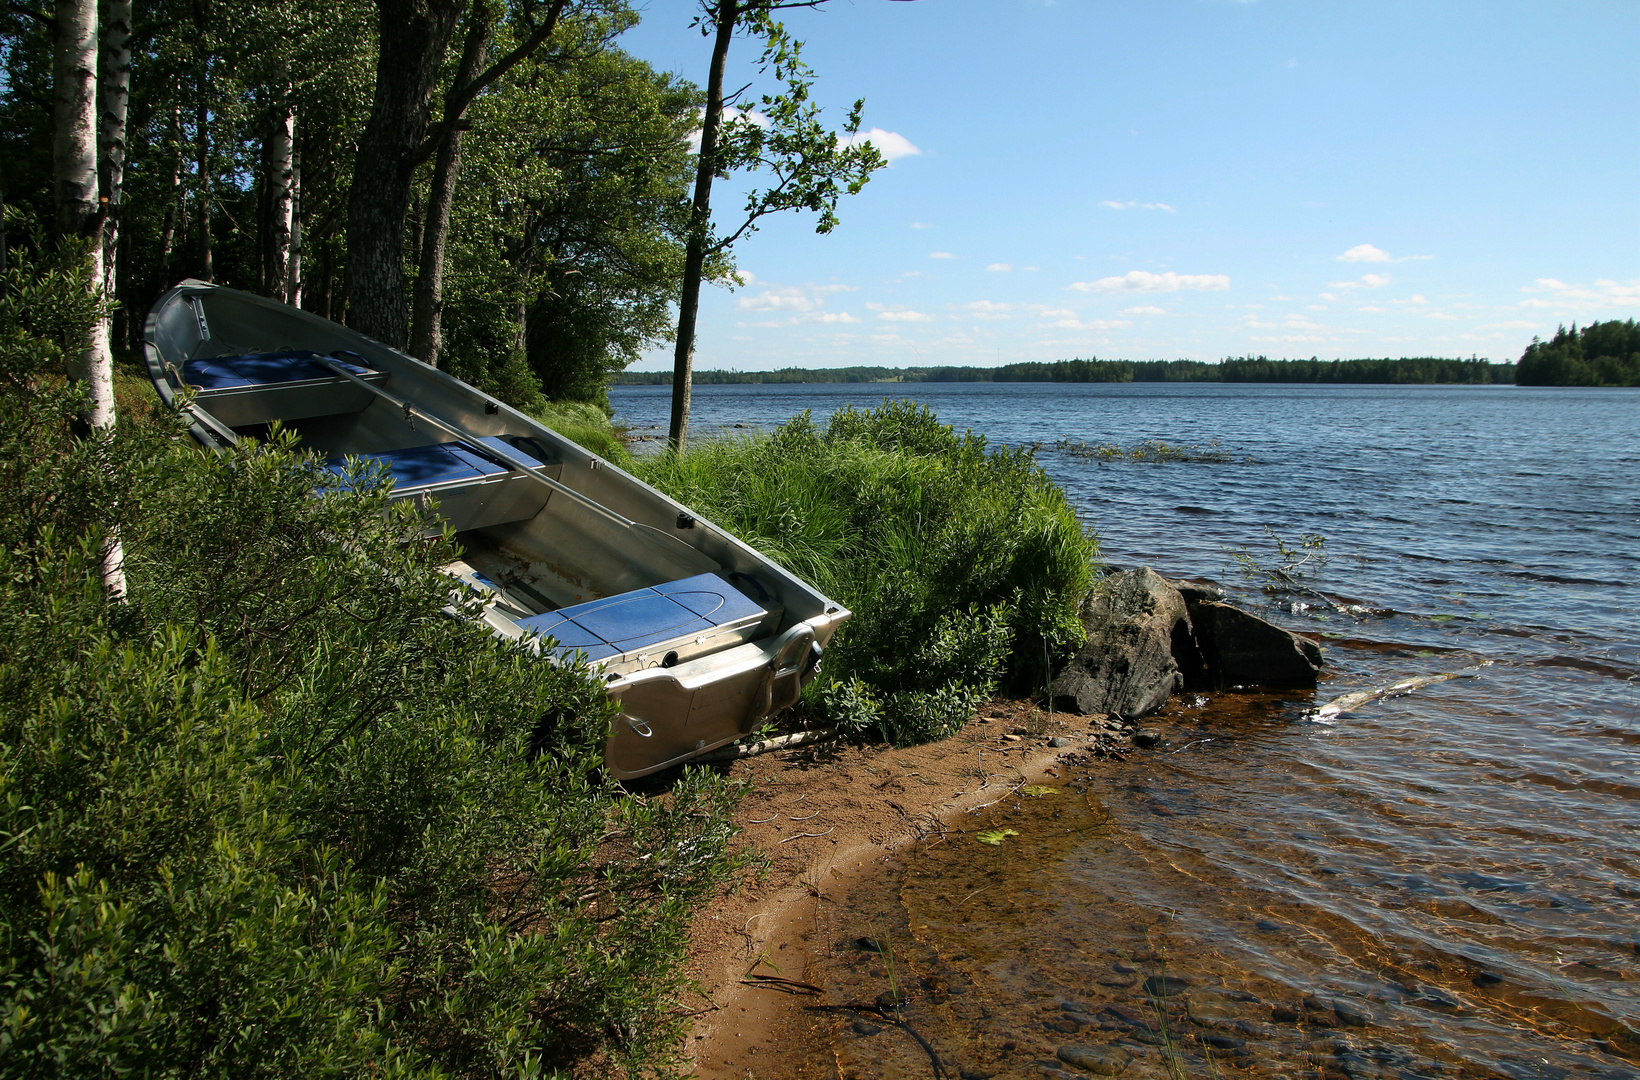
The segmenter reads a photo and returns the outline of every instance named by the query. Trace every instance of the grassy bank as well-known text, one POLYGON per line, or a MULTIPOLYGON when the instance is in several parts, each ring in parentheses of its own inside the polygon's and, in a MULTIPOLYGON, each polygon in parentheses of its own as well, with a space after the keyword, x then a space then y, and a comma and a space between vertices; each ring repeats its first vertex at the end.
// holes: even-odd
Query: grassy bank
POLYGON ((598 759, 610 704, 586 673, 534 662, 445 610, 451 591, 436 567, 452 555, 448 541, 424 542, 418 510, 381 492, 313 494, 326 476, 286 442, 206 455, 164 414, 124 422, 113 442, 75 435, 79 397, 58 375, 90 322, 83 279, 13 269, 0 294, 0 1076, 225 1075, 540 1076, 578 1067, 606 1075, 664 1067, 676 1052, 688 917, 737 865, 727 852, 736 787, 711 773, 691 772, 662 797, 634 798, 603 778, 598 759), (110 604, 98 583, 97 555, 117 525, 127 556, 129 599, 110 604))
POLYGON ((726 528, 848 606, 855 614, 832 645, 805 704, 825 722, 904 744, 949 735, 966 723, 976 704, 1001 688, 1027 692, 1040 688, 1048 659, 1062 660, 1084 640, 1076 606, 1091 584, 1097 542, 1082 530, 1067 500, 1026 451, 988 447, 982 436, 956 433, 926 409, 900 400, 870 411, 840 410, 822 429, 805 412, 767 435, 693 443, 685 458, 664 454, 633 463, 639 475, 726 528))

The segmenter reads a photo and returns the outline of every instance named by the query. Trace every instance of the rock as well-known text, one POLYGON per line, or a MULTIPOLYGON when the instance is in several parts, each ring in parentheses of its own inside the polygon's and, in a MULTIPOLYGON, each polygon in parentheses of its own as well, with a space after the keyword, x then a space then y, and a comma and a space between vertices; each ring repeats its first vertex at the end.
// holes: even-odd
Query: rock
POLYGON ((1224 592, 1216 586, 1207 583, 1176 579, 1163 579, 1177 591, 1186 604, 1223 601, 1224 592))
POLYGON ((1223 988, 1203 988, 1190 992, 1187 1001, 1188 1014, 1193 1021, 1204 1026, 1229 1030, 1244 1031, 1257 1026, 1270 1014, 1268 1008, 1259 1002, 1253 995, 1223 988))
POLYGON ((1204 689, 1234 685, 1315 688, 1322 659, 1319 647, 1313 642, 1290 633, 1266 621, 1221 602, 1200 602, 1188 605, 1188 625, 1193 629, 1195 646, 1199 647, 1202 667, 1194 671, 1191 664, 1183 665, 1182 680, 1188 689, 1204 689))
POLYGON ((958 1071, 961 1080, 990 1080, 997 1075, 995 1071, 983 1069, 971 1066, 961 1066, 958 1071))
POLYGON ((1160 730, 1155 728, 1141 728, 1131 737, 1134 745, 1145 748, 1153 747, 1159 744, 1164 740, 1160 730))
POLYGON ((1049 746, 1053 748, 1060 748, 1071 747, 1077 745, 1077 740, 1073 738, 1062 736, 1056 736, 1049 739, 1049 746))
POLYGON ((1246 1045, 1246 1040, 1219 1034, 1208 1034, 1204 1040, 1207 1044, 1217 1049, 1230 1050, 1243 1049, 1246 1045))
POLYGON ((862 1036, 873 1036, 881 1032, 882 1028, 876 1025, 871 1024, 865 1020, 861 1019, 855 1021, 851 1026, 851 1030, 855 1033, 862 1036))
POLYGON ((1083 714, 1116 713, 1126 717, 1142 716, 1161 708, 1174 691, 1183 687, 1183 678, 1172 654, 1176 627, 1188 638, 1191 621, 1184 601, 1173 587, 1147 567, 1108 576, 1097 587, 1083 619, 1088 635, 1086 644, 1052 684, 1050 691, 1055 709, 1083 714))
POLYGON ((1080 1030, 1081 1025, 1074 1019, 1068 1016, 1064 1018, 1047 1020, 1042 1023, 1045 1030, 1068 1034, 1073 1034, 1080 1030))
POLYGON ((1101 977, 1096 980, 1099 985, 1111 988, 1121 989, 1130 988, 1138 984, 1137 976, 1130 975, 1121 975, 1113 974, 1101 977))
POLYGON ((1185 979, 1173 976, 1157 975, 1146 979, 1143 985, 1145 993, 1153 997, 1168 997, 1180 994, 1189 988, 1191 984, 1185 979))
POLYGON ((1056 1055, 1060 1060, 1086 1072, 1098 1075, 1113 1076, 1120 1075, 1132 1061, 1132 1055, 1120 1048, 1108 1046, 1063 1046, 1058 1049, 1056 1055))

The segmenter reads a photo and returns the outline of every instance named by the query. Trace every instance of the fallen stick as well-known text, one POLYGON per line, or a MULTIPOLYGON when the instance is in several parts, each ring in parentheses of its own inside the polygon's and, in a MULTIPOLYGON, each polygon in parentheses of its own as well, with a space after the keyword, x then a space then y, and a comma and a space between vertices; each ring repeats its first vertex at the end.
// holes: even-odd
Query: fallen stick
POLYGON ((833 739, 840 734, 834 729, 820 729, 781 736, 749 744, 735 744, 691 759, 690 764, 708 764, 735 761, 779 750, 791 749, 833 739))
POLYGON ((1319 720, 1330 719, 1355 710, 1361 706, 1383 698, 1403 695, 1427 686, 1458 678, 1477 678, 1482 669, 1491 665, 1493 661, 1484 661, 1480 664, 1459 671, 1410 677, 1384 687, 1344 694, 1324 704, 1312 714, 1312 718, 1319 720))

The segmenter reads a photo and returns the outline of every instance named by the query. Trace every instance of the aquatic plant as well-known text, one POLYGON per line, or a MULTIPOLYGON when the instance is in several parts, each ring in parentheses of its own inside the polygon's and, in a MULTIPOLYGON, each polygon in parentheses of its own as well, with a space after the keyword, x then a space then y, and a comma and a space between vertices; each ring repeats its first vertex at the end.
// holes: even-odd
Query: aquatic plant
POLYGON ((984 438, 940 423, 928 408, 894 400, 872 410, 840 409, 823 429, 805 412, 768 434, 695 443, 686 457, 667 454, 635 461, 633 469, 644 479, 738 535, 849 607, 855 615, 835 639, 804 701, 829 724, 905 744, 947 736, 967 722, 977 706, 1004 684, 1027 692, 1042 684, 1046 663, 1063 661, 1086 638, 1076 607, 1091 585, 1097 540, 1082 529, 1064 493, 1051 482, 1027 449, 990 448, 984 438))
POLYGON ((1204 446, 1194 445, 1176 446, 1157 439, 1142 440, 1128 449, 1113 443, 1092 444, 1082 441, 1062 438, 1054 443, 1033 442, 1029 448, 1034 452, 1050 451, 1074 458, 1099 462, 1125 461, 1147 463, 1232 463, 1253 464, 1255 459, 1249 455, 1237 456, 1223 449, 1216 438, 1204 446))

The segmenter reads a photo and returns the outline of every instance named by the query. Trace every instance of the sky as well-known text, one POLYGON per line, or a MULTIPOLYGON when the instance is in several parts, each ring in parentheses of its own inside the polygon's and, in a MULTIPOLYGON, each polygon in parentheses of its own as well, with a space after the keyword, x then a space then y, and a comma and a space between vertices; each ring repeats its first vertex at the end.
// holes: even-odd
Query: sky
MULTIPOLYGON (((816 75, 815 94, 836 126, 856 97, 866 98, 864 127, 891 163, 839 206, 840 226, 819 236, 808 213, 776 216, 733 249, 744 285, 703 290, 695 367, 754 370, 788 367, 983 365, 1090 357, 1124 359, 1458 356, 1509 360, 1560 325, 1640 316, 1640 93, 1633 48, 1640 35, 1640 2, 1228 0, 835 0, 784 18, 816 75)), ((711 42, 688 28, 695 2, 649 0, 622 47, 656 66, 704 84, 711 42)), ((740 37, 731 49, 728 85, 761 88, 755 42, 740 37)), ((746 188, 738 177, 713 189, 714 222, 733 228, 746 188)), ((671 346, 654 349, 632 370, 670 369, 671 346)))

